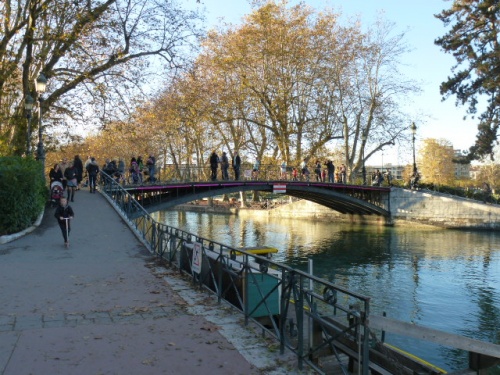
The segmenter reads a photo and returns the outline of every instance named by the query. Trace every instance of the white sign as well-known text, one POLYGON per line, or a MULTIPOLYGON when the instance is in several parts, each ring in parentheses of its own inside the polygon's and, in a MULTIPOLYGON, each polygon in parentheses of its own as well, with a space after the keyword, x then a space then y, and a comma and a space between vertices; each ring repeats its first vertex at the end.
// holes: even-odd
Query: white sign
POLYGON ((202 259, 202 244, 197 242, 195 242, 193 247, 192 260, 192 271, 199 274, 201 273, 202 259))
POLYGON ((278 194, 285 194, 286 192, 286 184, 274 184, 273 187, 273 193, 278 194))

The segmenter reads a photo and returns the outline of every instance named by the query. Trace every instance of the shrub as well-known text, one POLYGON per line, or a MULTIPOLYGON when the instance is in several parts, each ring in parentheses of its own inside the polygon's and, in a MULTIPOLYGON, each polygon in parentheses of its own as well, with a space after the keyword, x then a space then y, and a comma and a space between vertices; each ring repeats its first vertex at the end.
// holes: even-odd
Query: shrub
POLYGON ((32 225, 44 208, 47 201, 48 193, 42 173, 42 165, 31 157, 26 158, 16 157, 0 157, 0 213, 0 235, 16 233, 25 229, 32 225))

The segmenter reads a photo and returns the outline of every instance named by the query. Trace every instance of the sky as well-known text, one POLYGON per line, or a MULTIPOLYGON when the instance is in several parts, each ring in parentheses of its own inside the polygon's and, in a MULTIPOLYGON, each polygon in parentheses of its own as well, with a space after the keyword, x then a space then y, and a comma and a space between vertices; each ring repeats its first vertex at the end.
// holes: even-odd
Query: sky
MULTIPOLYGON (((405 42, 411 50, 404 58, 402 72, 409 78, 417 82, 422 91, 420 95, 411 98, 404 111, 408 114, 408 128, 414 121, 417 127, 416 140, 417 153, 422 140, 426 138, 446 139, 452 143, 455 149, 467 150, 476 141, 477 123, 472 119, 463 120, 466 113, 466 107, 455 107, 455 97, 450 97, 443 103, 439 90, 440 84, 452 74, 451 69, 455 61, 453 57, 443 52, 434 44, 434 40, 444 35, 447 29, 434 15, 449 7, 451 2, 442 0, 422 0, 416 1, 394 0, 304 0, 303 2, 319 11, 328 7, 341 12, 346 20, 356 16, 367 26, 373 25, 377 16, 381 14, 384 19, 394 23, 395 32, 406 32, 405 42)), ((252 11, 248 0, 201 0, 199 7, 203 10, 207 20, 207 29, 225 22, 237 25, 242 23, 242 17, 252 11)), ((380 162, 380 158, 386 158, 383 162, 406 163, 411 153, 406 150, 397 149, 395 145, 392 150, 386 148, 385 155, 374 155, 372 163, 380 162)), ((289 0, 289 6, 297 4, 298 0, 289 0)))

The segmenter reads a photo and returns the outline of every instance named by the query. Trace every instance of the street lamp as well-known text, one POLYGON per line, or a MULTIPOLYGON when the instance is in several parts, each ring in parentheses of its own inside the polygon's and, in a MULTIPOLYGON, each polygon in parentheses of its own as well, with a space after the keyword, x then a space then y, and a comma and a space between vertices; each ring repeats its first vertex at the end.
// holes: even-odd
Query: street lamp
POLYGON ((366 185, 366 177, 365 158, 365 147, 367 136, 366 138, 366 133, 363 131, 361 138, 362 142, 362 171, 363 185, 366 185))
POLYGON ((37 150, 37 158, 42 164, 42 175, 45 180, 45 151, 44 151, 42 135, 43 134, 42 123, 42 105, 43 99, 41 94, 45 92, 47 83, 47 79, 43 73, 40 73, 36 81, 36 92, 40 95, 38 96, 39 106, 39 123, 38 136, 39 140, 37 150))
POLYGON ((410 127, 410 128, 412 132, 413 152, 413 175, 416 175, 417 173, 417 169, 415 153, 415 137, 417 128, 414 122, 413 122, 410 127))
POLYGON ((27 138, 26 149, 26 153, 28 156, 31 155, 31 125, 32 111, 34 103, 34 99, 28 94, 25 98, 25 102, 24 106, 26 111, 26 116, 28 120, 27 129, 27 138))

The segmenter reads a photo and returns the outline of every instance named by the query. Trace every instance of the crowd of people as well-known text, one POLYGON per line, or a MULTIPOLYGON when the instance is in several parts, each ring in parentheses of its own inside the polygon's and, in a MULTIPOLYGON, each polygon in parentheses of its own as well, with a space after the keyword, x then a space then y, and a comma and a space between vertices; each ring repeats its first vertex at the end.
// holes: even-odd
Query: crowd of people
MULTIPOLYGON (((347 169, 345 164, 341 164, 337 169, 331 160, 326 160, 322 161, 318 159, 313 163, 312 169, 313 177, 311 177, 311 170, 306 158, 296 167, 289 167, 284 159, 279 166, 279 178, 282 180, 303 181, 309 181, 313 178, 315 181, 333 183, 347 183, 347 169)), ((225 151, 219 156, 216 151, 212 151, 209 159, 210 169, 210 179, 213 181, 217 180, 219 167, 221 171, 220 176, 222 180, 229 180, 229 168, 232 167, 234 180, 240 180, 241 176, 242 160, 236 151, 231 161, 225 151)), ((259 175, 261 171, 261 162, 257 157, 249 170, 249 175, 245 175, 245 178, 255 180, 259 179, 259 175)))
POLYGON ((156 159, 151 153, 144 163, 141 156, 131 158, 128 168, 123 158, 113 159, 106 159, 101 167, 93 156, 89 156, 84 164, 77 154, 71 162, 67 158, 63 158, 60 163, 56 163, 50 170, 49 175, 51 185, 55 182, 60 183, 64 192, 66 192, 68 201, 74 201, 75 197, 75 191, 80 190, 81 187, 89 187, 90 193, 95 193, 97 180, 100 171, 101 171, 112 177, 118 182, 123 183, 127 182, 131 183, 156 182, 156 159), (125 180, 128 172, 129 180, 125 180))
POLYGON ((112 177, 119 183, 142 184, 147 181, 151 183, 156 181, 156 159, 151 153, 144 163, 142 156, 132 157, 127 168, 123 158, 119 158, 118 160, 112 159, 106 159, 102 167, 102 171, 111 177, 112 177), (126 178, 128 171, 129 179, 126 178))
POLYGON ((62 186, 63 193, 65 190, 67 194, 67 199, 73 202, 75 197, 75 193, 80 187, 83 178, 84 168, 83 163, 78 154, 74 158, 71 162, 66 157, 59 163, 55 164, 50 170, 49 175, 51 186, 55 181, 62 186))
MULTIPOLYGON (((141 156, 131 158, 127 166, 124 158, 107 159, 100 167, 94 157, 89 156, 84 165, 78 154, 69 163, 66 157, 61 162, 54 165, 49 174, 51 183, 55 181, 60 181, 69 201, 74 201, 76 191, 83 187, 89 187, 91 193, 95 193, 97 180, 100 170, 114 179, 120 184, 142 184, 146 182, 156 182, 156 159, 151 152, 145 162, 141 156)), ((345 164, 336 167, 330 159, 324 160, 316 159, 311 165, 307 159, 303 159, 299 166, 289 167, 284 159, 278 167, 279 180, 310 181, 347 184, 347 169, 345 164)), ((213 182, 218 179, 218 173, 220 168, 220 178, 225 181, 230 180, 230 170, 232 170, 234 180, 240 180, 242 173, 242 159, 236 151, 231 158, 225 151, 219 156, 214 150, 209 157, 210 173, 210 178, 213 182)), ((392 186, 392 177, 389 169, 384 174, 378 169, 371 174, 371 186, 382 186, 385 182, 388 186, 392 186)), ((257 157, 251 166, 245 172, 244 178, 257 180, 261 171, 261 162, 257 157)))
POLYGON ((241 164, 241 159, 238 153, 236 151, 230 165, 228 154, 226 152, 222 152, 222 154, 220 157, 214 150, 209 158, 210 170, 210 179, 213 181, 217 180, 217 176, 219 167, 220 165, 222 180, 229 180, 229 168, 231 164, 234 174, 234 180, 240 180, 241 164))
MULTIPOLYGON (((336 167, 330 159, 323 160, 317 159, 312 163, 308 163, 308 159, 303 159, 299 166, 289 167, 284 159, 278 167, 279 175, 279 179, 283 180, 302 181, 311 181, 333 183, 347 184, 347 169, 345 164, 336 167)), ((226 152, 222 152, 220 157, 215 150, 209 157, 210 171, 211 169, 210 178, 213 181, 217 180, 218 172, 220 167, 220 176, 222 180, 229 180, 229 168, 232 167, 235 181, 241 179, 242 160, 236 152, 230 162, 226 152)), ((392 186, 392 181, 393 177, 389 168, 385 173, 377 169, 371 173, 371 181, 367 182, 373 186, 392 186)), ((257 157, 248 172, 250 174, 243 176, 248 179, 257 180, 261 171, 261 163, 257 157)), ((266 174, 266 178, 270 177, 266 174)))

